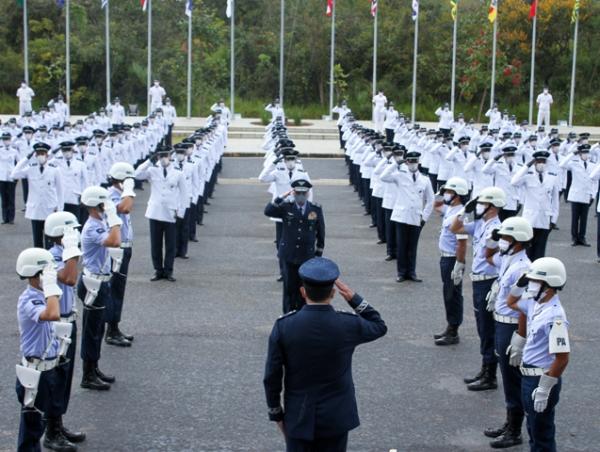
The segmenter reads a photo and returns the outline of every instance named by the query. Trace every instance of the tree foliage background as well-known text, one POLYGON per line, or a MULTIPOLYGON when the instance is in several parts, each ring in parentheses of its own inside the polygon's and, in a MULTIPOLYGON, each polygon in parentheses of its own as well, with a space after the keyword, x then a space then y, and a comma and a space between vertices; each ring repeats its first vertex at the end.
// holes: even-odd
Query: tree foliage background
MULTIPOLYGON (((328 109, 330 33, 331 20, 325 16, 326 0, 286 0, 285 69, 285 105, 306 117, 324 114, 328 109)), ((236 109, 246 115, 259 116, 262 104, 277 94, 278 86, 280 1, 271 0, 237 0, 236 5, 236 109)), ((373 20, 370 14, 370 0, 337 0, 336 23, 336 98, 346 97, 354 110, 364 117, 369 115, 372 69, 373 20)), ((229 96, 229 22, 225 15, 226 0, 195 0, 193 23, 193 114, 202 114, 217 98, 229 96)), ((476 118, 489 103, 492 27, 487 18, 489 0, 459 0, 458 13, 457 80, 457 110, 476 118)), ((72 111, 79 114, 93 111, 105 103, 104 11, 100 8, 101 0, 71 0, 72 111)), ((146 104, 147 17, 138 0, 110 0, 112 93, 121 97, 123 103, 146 104)), ((418 76, 418 119, 430 119, 435 105, 449 100, 450 90, 452 34, 453 25, 449 0, 421 0, 418 76)), ((529 4, 524 0, 501 0, 499 8, 499 30, 496 98, 502 108, 507 108, 521 117, 527 116, 531 43, 531 22, 528 18, 529 4)), ((571 16, 574 0, 539 0, 536 76, 536 94, 545 83, 551 87, 558 115, 565 118, 568 105, 571 70, 573 26, 571 16)), ((413 33, 410 0, 379 0, 378 86, 405 111, 409 110, 412 74, 413 33)), ((28 0, 30 33, 30 83, 36 92, 36 106, 64 90, 65 78, 64 10, 57 7, 55 0, 28 0)), ((186 102, 187 18, 184 14, 184 2, 179 0, 153 0, 153 77, 159 78, 181 112, 186 102)), ((598 87, 600 44, 600 1, 581 0, 576 97, 576 122, 582 123, 600 122, 600 94, 598 87)), ((4 112, 16 111, 15 91, 23 75, 23 42, 22 11, 15 0, 0 0, 0 106, 4 112)))

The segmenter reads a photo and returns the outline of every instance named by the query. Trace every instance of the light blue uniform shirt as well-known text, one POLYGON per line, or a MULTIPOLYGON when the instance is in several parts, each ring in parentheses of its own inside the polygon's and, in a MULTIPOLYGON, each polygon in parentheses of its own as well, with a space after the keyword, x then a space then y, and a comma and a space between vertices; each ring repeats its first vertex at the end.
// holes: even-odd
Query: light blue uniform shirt
POLYGON ((555 320, 562 320, 567 328, 569 324, 563 308, 557 295, 547 302, 542 304, 538 303, 532 298, 522 298, 518 303, 518 307, 527 317, 527 333, 526 342, 523 353, 523 363, 530 366, 548 369, 552 364, 555 358, 554 354, 549 354, 549 337, 551 329, 555 320))
POLYGON ((442 209, 444 216, 442 222, 439 240, 439 248, 442 253, 455 254, 458 240, 458 236, 449 230, 454 218, 463 207, 462 204, 455 206, 450 206, 444 205, 442 209))
MULTIPOLYGON (((61 317, 68 317, 73 312, 74 296, 74 287, 64 284, 59 281, 57 282, 62 291, 62 295, 60 299, 60 313, 61 317)), ((65 266, 63 259, 63 246, 56 244, 49 250, 53 256, 57 271, 62 270, 65 266)))
POLYGON ((107 248, 102 245, 109 235, 107 226, 104 221, 94 218, 90 216, 83 227, 81 235, 82 257, 82 262, 85 269, 92 273, 99 274, 110 274, 110 261, 107 248))
POLYGON ((498 283, 500 284, 498 295, 495 302, 495 312, 500 315, 519 318, 519 313, 507 306, 507 301, 511 288, 521 276, 530 266, 531 262, 527 255, 525 250, 522 250, 513 255, 507 255, 501 256, 499 252, 494 255, 494 262, 499 271, 498 283))
POLYGON ((17 312, 20 336, 20 350, 23 357, 32 357, 41 358, 48 348, 46 359, 52 359, 56 357, 58 353, 59 344, 55 336, 53 322, 39 320, 41 314, 46 308, 46 302, 43 291, 28 286, 19 298, 17 312))
POLYGON ((498 274, 496 267, 488 263, 486 256, 486 238, 490 235, 492 230, 500 227, 501 223, 498 217, 495 217, 485 222, 483 219, 476 220, 470 223, 464 224, 464 230, 473 237, 473 255, 472 270, 473 274, 494 276, 498 274))
MULTIPOLYGON (((122 242, 133 242, 133 231, 131 221, 130 214, 118 213, 123 223, 120 230, 122 242)), ((121 192, 114 187, 110 187, 108 190, 111 198, 116 207, 121 201, 121 192)))

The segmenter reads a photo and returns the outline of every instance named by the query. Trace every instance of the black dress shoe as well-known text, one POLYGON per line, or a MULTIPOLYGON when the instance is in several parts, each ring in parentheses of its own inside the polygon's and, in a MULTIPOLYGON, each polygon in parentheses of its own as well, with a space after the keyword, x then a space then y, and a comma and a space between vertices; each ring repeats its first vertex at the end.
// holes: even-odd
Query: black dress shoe
POLYGON ((385 261, 391 261, 395 259, 395 257, 390 255, 388 255, 387 257, 386 255, 385 261))
POLYGON ((118 334, 111 334, 110 336, 107 334, 105 341, 107 344, 116 346, 125 347, 131 347, 132 343, 123 336, 118 334))
POLYGON ((371 224, 370 223, 369 228, 375 228, 378 226, 375 224, 371 224))
POLYGON ((49 416, 44 440, 43 442, 44 448, 62 452, 77 452, 77 447, 64 436, 59 426, 56 418, 50 418, 49 416))
POLYGON ((163 279, 163 277, 162 273, 158 272, 155 272, 153 276, 150 279, 150 281, 157 281, 163 279))
POLYGON ((176 258, 180 258, 186 260, 190 258, 186 255, 176 255, 176 258))
POLYGON ((435 345, 441 346, 454 345, 459 343, 460 342, 458 334, 457 333, 455 334, 449 334, 435 340, 435 345))
POLYGON ((209 205, 210 207, 211 203, 207 201, 203 204, 208 205, 209 205))
POLYGON ((477 381, 482 378, 484 371, 484 366, 482 366, 482 367, 478 373, 472 377, 467 377, 463 378, 464 383, 467 384, 473 383, 477 381))
POLYGON ((408 279, 403 276, 399 276, 396 278, 396 282, 400 283, 405 281, 408 279))
POLYGON ((82 380, 80 385, 82 388, 94 390, 108 390, 112 387, 108 383, 99 378, 95 371, 95 365, 93 362, 85 361, 83 363, 83 375, 82 380))
POLYGON ((0 224, 2 224, 3 225, 9 223, 6 221, 2 221, 0 224))
POLYGON ((386 242, 382 240, 379 240, 376 244, 378 245, 385 244, 386 242))
POLYGON ((282 282, 283 280, 283 276, 281 275, 277 278, 277 282, 282 282))
POLYGON ((371 215, 370 212, 366 212, 362 215, 365 216, 370 216, 371 215))
POLYGON ((60 429, 63 435, 66 439, 72 443, 80 443, 86 440, 86 434, 82 432, 76 431, 71 431, 64 426, 62 420, 61 416, 58 420, 60 429))
POLYGON ((576 247, 574 246, 579 246, 579 242, 575 241, 574 240, 571 244, 571 246, 576 247))
POLYGON ((440 333, 436 334, 433 336, 435 340, 440 339, 450 333, 451 327, 449 324, 444 331, 440 333))
POLYGON ((176 280, 177 279, 173 277, 172 274, 168 274, 164 277, 167 281, 171 282, 175 282, 176 280))
POLYGON ((116 381, 116 377, 111 375, 105 374, 102 371, 96 366, 94 370, 97 377, 101 380, 106 383, 112 384, 116 381))
POLYGON ((191 239, 188 241, 195 242, 199 242, 199 240, 195 238, 191 239))
POLYGON ((419 278, 415 275, 409 275, 407 279, 412 281, 415 282, 419 283, 423 281, 423 280, 419 278))
POLYGON ((580 241, 579 240, 579 244, 582 246, 586 247, 590 247, 591 246, 585 239, 580 241))

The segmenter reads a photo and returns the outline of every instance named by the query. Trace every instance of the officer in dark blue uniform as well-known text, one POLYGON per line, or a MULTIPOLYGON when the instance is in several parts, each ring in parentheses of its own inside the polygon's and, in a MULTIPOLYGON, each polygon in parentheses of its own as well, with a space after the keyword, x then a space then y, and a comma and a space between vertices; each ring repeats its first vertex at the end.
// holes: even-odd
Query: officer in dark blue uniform
POLYGON ((288 452, 333 452, 346 451, 348 432, 360 425, 351 370, 353 352, 357 345, 375 340, 386 334, 387 328, 377 311, 359 295, 339 280, 339 268, 334 262, 325 258, 317 257, 304 262, 299 271, 302 282, 302 294, 307 303, 301 310, 292 312, 277 320, 270 335, 264 382, 270 420, 277 422, 280 429, 285 436, 288 452), (336 311, 330 304, 336 292, 333 285, 357 314, 336 311), (282 408, 281 401, 282 390, 284 394, 284 403, 282 408))
POLYGON ((297 179, 291 183, 292 190, 275 199, 265 207, 264 214, 269 217, 282 219, 283 229, 278 251, 278 257, 282 263, 283 279, 283 310, 284 314, 292 310, 299 309, 305 304, 304 300, 300 293, 300 282, 298 271, 301 265, 308 260, 316 256, 322 256, 324 247, 325 229, 324 217, 321 206, 308 201, 308 193, 312 186, 310 182, 304 179, 297 179), (295 199, 290 202, 285 201, 291 193, 295 199))

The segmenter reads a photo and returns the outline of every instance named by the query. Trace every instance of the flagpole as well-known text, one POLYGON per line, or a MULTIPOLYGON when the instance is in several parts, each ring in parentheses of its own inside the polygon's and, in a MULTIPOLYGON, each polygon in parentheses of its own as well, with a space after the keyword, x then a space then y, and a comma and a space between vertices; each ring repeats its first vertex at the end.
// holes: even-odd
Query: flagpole
POLYGON ((417 72, 417 60, 418 44, 419 22, 419 11, 417 14, 415 21, 414 43, 413 58, 413 69, 412 92, 411 122, 414 122, 416 114, 416 94, 417 72))
POLYGON ((531 62, 530 87, 529 112, 529 124, 531 124, 533 119, 534 90, 535 88, 535 72, 536 36, 537 14, 537 9, 536 13, 533 18, 532 43, 531 62))
POLYGON ((187 119, 191 118, 192 98, 192 14, 190 13, 188 17, 188 44, 187 49, 188 53, 187 58, 187 119))
POLYGON ((23 0, 23 14, 24 46, 24 80, 28 85, 29 83, 28 55, 29 53, 28 45, 29 47, 28 40, 28 13, 27 4, 28 0, 23 0))
POLYGON ((492 108, 494 104, 495 100, 495 84, 496 74, 495 76, 496 70, 496 58, 497 36, 497 28, 498 18, 496 15, 493 25, 493 30, 492 53, 492 67, 491 78, 490 101, 490 108, 492 108))
POLYGON ((376 93, 377 75, 377 61, 378 39, 378 18, 379 6, 378 4, 375 12, 374 23, 374 30, 373 53, 373 66, 372 89, 372 96, 374 97, 376 93))
POLYGON ((107 0, 105 7, 105 54, 106 64, 105 62, 106 70, 106 105, 110 104, 111 90, 111 83, 110 60, 110 36, 109 29, 110 25, 109 10, 109 6, 110 2, 111 1, 107 0))
POLYGON ((70 0, 66 0, 65 9, 66 18, 65 19, 65 25, 66 31, 65 35, 66 39, 66 85, 65 94, 67 106, 71 107, 70 106, 71 77, 70 60, 70 0))
POLYGON ((455 106, 455 95, 456 73, 456 60, 457 38, 458 11, 457 5, 456 7, 456 11, 454 19, 453 34, 452 60, 451 88, 451 111, 454 112, 455 106))
POLYGON ((332 3, 331 28, 331 38, 330 61, 330 82, 329 105, 329 115, 332 119, 332 115, 334 96, 334 72, 335 50, 335 27, 336 5, 336 0, 333 0, 332 3))
POLYGON ((235 100, 235 57, 234 53, 235 49, 235 0, 231 0, 231 15, 230 19, 231 23, 230 40, 230 108, 232 117, 234 116, 235 112, 234 104, 235 100))
POLYGON ((150 112, 151 107, 149 91, 151 86, 152 58, 152 0, 147 0, 148 30, 148 34, 147 39, 148 43, 147 58, 147 114, 150 115, 151 111, 150 112))
POLYGON ((569 126, 572 127, 573 125, 574 100, 575 92, 576 65, 577 53, 578 37, 578 33, 579 17, 577 13, 577 17, 575 22, 574 37, 573 51, 572 66, 571 79, 570 94, 569 117, 569 126))
POLYGON ((280 17, 280 50, 279 73, 279 95, 280 103, 283 107, 284 99, 284 41, 285 19, 285 0, 281 0, 280 17))

